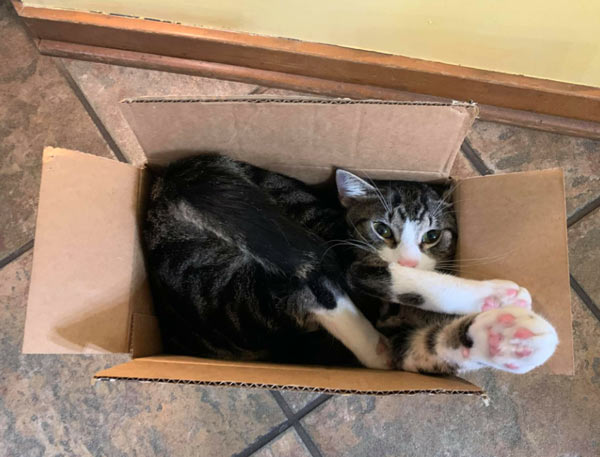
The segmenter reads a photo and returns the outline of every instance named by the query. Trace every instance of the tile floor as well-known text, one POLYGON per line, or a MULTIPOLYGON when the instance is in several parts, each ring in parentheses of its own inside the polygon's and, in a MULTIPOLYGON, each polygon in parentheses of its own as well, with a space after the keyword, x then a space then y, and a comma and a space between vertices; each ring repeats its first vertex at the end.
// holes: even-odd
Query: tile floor
POLYGON ((489 407, 478 398, 443 396, 396 396, 390 397, 340 396, 187 386, 99 382, 92 386, 89 381, 95 371, 123 360, 123 356, 22 356, 20 351, 31 262, 42 146, 62 146, 139 164, 141 149, 121 116, 116 102, 130 96, 167 94, 198 95, 266 93, 280 94, 286 91, 237 83, 39 56, 6 0, 0 0, 0 438, 0 457, 16 456, 299 456, 577 456, 600 456, 600 280, 600 142, 485 122, 476 123, 455 166, 454 174, 462 176, 560 166, 566 170, 575 344, 576 375, 572 377, 551 376, 535 373, 518 377, 484 370, 469 377, 489 391, 489 407))

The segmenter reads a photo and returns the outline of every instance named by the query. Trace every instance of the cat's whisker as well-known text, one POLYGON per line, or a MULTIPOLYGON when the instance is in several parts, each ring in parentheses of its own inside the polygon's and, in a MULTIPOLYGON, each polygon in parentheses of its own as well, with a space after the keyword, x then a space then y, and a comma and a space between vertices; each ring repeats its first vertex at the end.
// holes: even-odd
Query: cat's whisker
POLYGON ((365 243, 369 244, 367 239, 362 235, 352 220, 348 219, 348 221, 352 226, 353 227, 355 232, 360 236, 365 243))
POLYGON ((377 186, 374 181, 368 174, 365 170, 362 170, 362 172, 374 189, 377 196, 382 205, 387 212, 392 213, 392 209, 390 205, 386 202, 384 197, 380 190, 377 186))
POLYGON ((341 241, 340 239, 341 242, 332 245, 327 248, 323 253, 320 260, 321 262, 323 259, 330 250, 336 247, 345 246, 351 247, 367 251, 368 252, 372 252, 376 251, 370 246, 362 244, 356 243, 347 240, 341 241))
POLYGON ((441 209, 444 209, 444 206, 448 207, 454 205, 454 200, 452 200, 454 193, 460 184, 462 182, 458 181, 447 189, 435 209, 431 212, 433 218, 437 217, 441 209))
POLYGON ((440 214, 446 212, 452 213, 456 213, 456 209, 455 205, 458 203, 470 201, 467 199, 460 199, 462 200, 458 200, 450 202, 445 202, 439 205, 436 209, 432 211, 432 217, 436 217, 440 214))
POLYGON ((439 262, 460 262, 476 260, 483 260, 492 258, 496 258, 505 257, 511 253, 515 251, 515 249, 512 250, 507 252, 490 255, 487 256, 477 257, 464 258, 448 260, 443 260, 439 262))
POLYGON ((491 264, 500 260, 502 260, 509 256, 512 252, 507 252, 509 253, 500 254, 493 256, 483 257, 479 258, 465 259, 459 259, 451 261, 439 261, 436 263, 436 267, 447 269, 450 267, 454 267, 459 268, 462 266, 466 267, 470 267, 491 264))
POLYGON ((376 249, 368 243, 360 240, 349 238, 350 239, 346 239, 330 240, 325 242, 325 244, 334 243, 350 243, 361 244, 374 250, 376 249))
POLYGON ((466 260, 460 260, 448 263, 441 262, 437 262, 436 266, 437 265, 469 265, 485 263, 489 263, 504 259, 507 256, 497 256, 499 257, 494 257, 478 259, 466 260))

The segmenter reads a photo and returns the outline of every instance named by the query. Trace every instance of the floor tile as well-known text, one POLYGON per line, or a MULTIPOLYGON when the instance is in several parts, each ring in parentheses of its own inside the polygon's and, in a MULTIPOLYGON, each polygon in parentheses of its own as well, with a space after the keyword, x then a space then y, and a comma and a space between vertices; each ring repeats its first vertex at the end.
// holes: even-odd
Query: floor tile
POLYGON ((105 156, 112 157, 110 150, 81 104, 57 69, 51 58, 40 56, 17 19, 9 2, 4 1, 0 3, 0 71, 0 196, 0 259, 4 257, 33 238, 43 147, 47 145, 65 147, 105 156))
POLYGON ((133 133, 120 112, 119 103, 122 99, 144 96, 188 96, 211 95, 215 96, 234 95, 247 95, 258 87, 247 84, 165 72, 124 67, 112 65, 67 59, 62 59, 65 66, 125 156, 134 164, 143 164, 143 152, 133 133))
POLYGON ((476 170, 468 159, 464 155, 461 151, 459 151, 450 173, 450 176, 454 178, 464 178, 476 176, 480 176, 480 173, 476 170))
POLYGON ((293 428, 292 428, 253 454, 251 455, 254 457, 310 457, 311 455, 293 428))
POLYGON ((90 380, 95 372, 126 360, 127 356, 61 356, 20 354, 32 254, 29 252, 0 271, 0 429, 3 433, 0 456, 34 456, 53 455, 92 456, 196 456, 200 455, 227 456, 240 451, 276 425, 284 421, 285 417, 268 391, 241 389, 211 388, 182 385, 100 381, 91 386, 90 380))
POLYGON ((574 315, 576 370, 576 377, 556 376, 532 373, 519 376, 485 370, 469 375, 469 379, 485 388, 491 398, 489 407, 478 397, 445 396, 365 397, 359 396, 335 397, 303 419, 304 426, 325 456, 454 456, 504 456, 521 457, 572 456, 591 457, 600 455, 600 337, 600 325, 579 300, 574 297, 574 315))
POLYGON ((562 167, 565 172, 567 203, 567 214, 571 215, 574 211, 600 195, 600 141, 555 134, 524 128, 491 122, 477 121, 468 136, 473 146, 480 154, 485 163, 496 172, 507 172, 533 170, 557 167, 562 167))
POLYGON ((597 209, 572 226, 568 231, 570 268, 572 274, 599 307, 600 305, 600 223, 600 209, 597 209))
POLYGON ((281 391, 282 396, 283 396, 293 412, 297 412, 309 403, 319 397, 322 393, 312 392, 288 391, 281 391))

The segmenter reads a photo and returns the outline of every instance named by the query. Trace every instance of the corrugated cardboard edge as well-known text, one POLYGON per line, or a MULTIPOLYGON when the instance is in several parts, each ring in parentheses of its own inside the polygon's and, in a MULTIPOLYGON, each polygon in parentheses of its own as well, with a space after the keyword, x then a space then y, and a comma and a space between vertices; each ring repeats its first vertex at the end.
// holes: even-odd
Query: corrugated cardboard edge
POLYGON ((275 384, 217 381, 174 380, 159 378, 110 377, 98 375, 94 376, 93 381, 124 381, 148 383, 174 384, 185 385, 196 385, 214 387, 263 389, 270 390, 315 393, 343 395, 359 395, 380 396, 399 395, 408 396, 421 394, 436 395, 458 395, 477 396, 487 401, 488 396, 485 391, 430 389, 394 390, 365 390, 309 387, 303 386, 295 386, 275 384))
POLYGON ((101 371, 94 376, 94 380, 120 380, 231 387, 278 389, 297 391, 343 394, 381 395, 398 394, 461 394, 485 396, 485 392, 479 387, 461 378, 449 377, 426 376, 414 373, 372 370, 364 368, 350 368, 284 365, 256 362, 233 362, 176 356, 163 356, 139 358, 101 371), (313 376, 317 371, 322 374, 324 369, 325 376, 317 381, 313 376), (401 384, 416 384, 407 387, 401 384), (419 378, 416 382, 411 377, 419 378), (373 383, 378 387, 372 388, 373 383))
POLYGON ((302 104, 333 104, 337 105, 352 104, 406 105, 413 106, 448 106, 463 107, 468 109, 472 109, 476 116, 480 110, 475 102, 462 102, 458 101, 444 102, 416 101, 405 101, 383 100, 370 99, 358 100, 347 98, 329 98, 305 96, 281 96, 275 97, 267 95, 254 95, 252 96, 163 96, 159 97, 153 96, 145 96, 130 98, 125 98, 119 102, 123 104, 148 103, 213 103, 232 102, 255 103, 279 103, 302 104))

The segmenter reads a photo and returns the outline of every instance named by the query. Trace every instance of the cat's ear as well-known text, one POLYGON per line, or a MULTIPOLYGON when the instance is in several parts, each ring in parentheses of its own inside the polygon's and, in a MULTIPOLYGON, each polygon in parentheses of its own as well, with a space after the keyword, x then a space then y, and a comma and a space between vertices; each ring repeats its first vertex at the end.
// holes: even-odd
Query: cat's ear
POLYGON ((438 195, 443 201, 450 203, 452 202, 452 195, 458 184, 456 182, 446 185, 434 185, 430 184, 430 186, 438 195))
POLYGON ((372 192, 375 192, 375 188, 370 184, 361 178, 345 170, 338 169, 336 172, 336 182, 340 201, 344 207, 349 206, 352 201, 363 198, 372 192))

